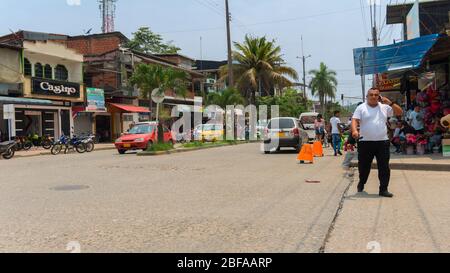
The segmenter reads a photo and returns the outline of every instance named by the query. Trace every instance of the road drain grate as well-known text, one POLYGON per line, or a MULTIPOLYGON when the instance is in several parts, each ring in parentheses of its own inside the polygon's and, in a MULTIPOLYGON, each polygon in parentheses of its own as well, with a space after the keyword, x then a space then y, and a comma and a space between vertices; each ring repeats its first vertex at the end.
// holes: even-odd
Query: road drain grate
POLYGON ((67 185, 63 186, 59 186, 51 188, 50 189, 50 190, 59 191, 76 191, 89 189, 89 186, 83 185, 67 185))

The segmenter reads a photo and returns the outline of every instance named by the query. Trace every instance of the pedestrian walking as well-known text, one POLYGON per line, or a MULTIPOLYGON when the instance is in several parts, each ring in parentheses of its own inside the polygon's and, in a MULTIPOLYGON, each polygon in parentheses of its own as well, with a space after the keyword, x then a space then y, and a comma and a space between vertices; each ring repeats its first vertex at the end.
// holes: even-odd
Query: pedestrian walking
POLYGON ((332 139, 332 143, 334 151, 334 156, 341 155, 342 155, 342 152, 340 151, 341 147, 341 140, 342 130, 340 126, 341 122, 339 116, 340 118, 340 111, 335 111, 333 116, 330 120, 332 139))
POLYGON ((315 125, 316 140, 322 142, 323 145, 323 141, 325 133, 325 120, 324 120, 322 115, 320 114, 319 114, 316 119, 315 122, 314 127, 315 125))
POLYGON ((358 147, 358 159, 359 175, 358 192, 363 192, 366 183, 370 174, 371 167, 374 157, 376 158, 378 167, 378 175, 380 183, 379 191, 379 195, 385 197, 394 197, 388 190, 390 179, 390 168, 389 164, 390 158, 390 142, 388 137, 387 122, 389 117, 396 116, 401 116, 403 112, 402 108, 385 97, 381 97, 379 89, 369 89, 367 96, 367 102, 359 106, 354 113, 352 123, 352 135, 354 139, 359 140, 358 147), (357 130, 359 125, 360 131, 357 130))

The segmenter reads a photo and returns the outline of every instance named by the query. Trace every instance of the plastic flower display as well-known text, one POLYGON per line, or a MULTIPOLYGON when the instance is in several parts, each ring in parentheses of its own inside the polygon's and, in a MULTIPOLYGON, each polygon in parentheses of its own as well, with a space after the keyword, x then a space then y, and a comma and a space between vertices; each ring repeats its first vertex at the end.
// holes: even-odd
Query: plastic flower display
POLYGON ((412 134, 407 134, 406 137, 406 141, 408 145, 413 145, 417 143, 417 139, 416 135, 412 134))

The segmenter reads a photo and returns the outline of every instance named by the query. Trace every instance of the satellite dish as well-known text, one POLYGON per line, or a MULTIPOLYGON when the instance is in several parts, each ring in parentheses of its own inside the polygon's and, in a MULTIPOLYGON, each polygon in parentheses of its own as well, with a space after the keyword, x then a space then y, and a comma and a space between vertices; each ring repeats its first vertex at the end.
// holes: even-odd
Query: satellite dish
POLYGON ((151 97, 154 102, 158 104, 163 102, 164 100, 164 93, 160 92, 160 90, 161 89, 157 88, 153 90, 151 94, 151 97))

